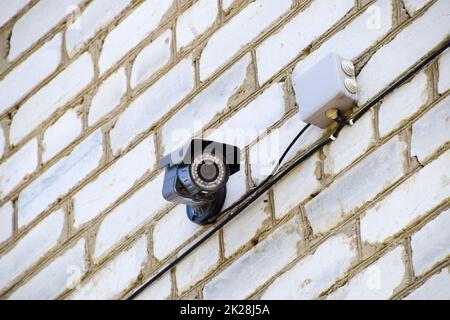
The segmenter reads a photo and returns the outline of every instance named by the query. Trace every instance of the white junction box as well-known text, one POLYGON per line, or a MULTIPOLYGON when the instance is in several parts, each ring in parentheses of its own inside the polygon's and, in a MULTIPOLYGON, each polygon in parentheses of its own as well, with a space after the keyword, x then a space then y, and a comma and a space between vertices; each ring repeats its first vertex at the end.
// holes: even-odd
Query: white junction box
POLYGON ((355 77, 354 65, 351 61, 345 60, 335 53, 330 53, 317 62, 316 64, 301 74, 294 76, 293 83, 299 107, 300 118, 305 122, 310 123, 321 128, 327 128, 333 121, 326 116, 326 110, 334 108, 344 112, 356 105, 357 99, 357 83, 355 77))

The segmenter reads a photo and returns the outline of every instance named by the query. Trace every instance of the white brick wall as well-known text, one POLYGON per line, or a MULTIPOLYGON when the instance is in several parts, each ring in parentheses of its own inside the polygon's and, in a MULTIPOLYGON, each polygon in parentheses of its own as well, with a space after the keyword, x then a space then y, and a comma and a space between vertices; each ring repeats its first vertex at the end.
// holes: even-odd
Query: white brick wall
POLYGON ((417 11, 431 1, 429 0, 405 0, 404 3, 406 9, 409 14, 412 15, 417 11))
POLYGON ((411 154, 416 156, 421 163, 425 161, 442 146, 450 141, 450 133, 448 129, 450 124, 450 97, 447 97, 432 109, 429 111, 413 125, 412 129, 411 154))
POLYGON ((107 79, 103 83, 99 88, 92 100, 89 111, 88 122, 90 126, 95 123, 117 107, 119 104, 127 89, 127 81, 125 72, 124 67, 118 70, 107 79))
POLYGON ((85 273, 87 269, 85 259, 85 240, 81 239, 76 244, 76 245, 65 252, 45 267, 32 278, 10 296, 9 299, 30 300, 37 300, 54 299, 66 289, 71 289, 77 286, 82 277, 85 273))
POLYGON ((327 297, 328 299, 369 300, 375 300, 389 299, 393 294, 395 289, 400 286, 405 277, 406 271, 404 261, 405 252, 403 247, 398 247, 383 256, 377 261, 353 278, 345 285, 327 297))
POLYGON ((126 53, 137 45, 158 26, 166 12, 172 5, 172 0, 165 1, 151 0, 146 0, 140 5, 117 26, 113 31, 109 33, 105 40, 99 62, 100 73, 102 74, 108 70, 115 63, 123 57, 126 53))
POLYGON ((225 256, 228 257, 232 255, 249 241, 253 239, 261 229, 263 229, 265 225, 269 223, 270 213, 269 200, 267 196, 263 196, 254 203, 241 214, 237 217, 234 220, 224 227, 223 233, 225 256))
POLYGON ((5 162, 0 165, 0 197, 4 197, 13 190, 23 181, 26 176, 31 174, 37 167, 38 163, 38 147, 37 140, 33 139, 15 153, 12 157, 8 158, 5 162))
POLYGON ((313 65, 322 57, 330 52, 334 52, 346 59, 353 61, 366 50, 382 39, 385 34, 391 29, 393 12, 391 0, 379 0, 374 4, 379 10, 380 20, 380 26, 368 27, 368 22, 371 14, 368 10, 353 20, 341 31, 331 37, 316 50, 300 61, 296 66, 293 72, 293 83, 297 94, 301 93, 301 88, 296 88, 296 78, 313 65))
POLYGON ((318 247, 313 254, 302 259, 267 288, 262 298, 267 299, 310 299, 318 297, 319 294, 333 284, 337 279, 343 275, 346 271, 354 262, 357 255, 356 246, 352 239, 344 235, 340 234, 329 239, 318 247))
POLYGON ((173 68, 157 82, 154 84, 135 100, 128 107, 120 116, 110 133, 112 149, 115 154, 127 146, 134 138, 148 129, 153 125, 167 112, 185 97, 194 87, 194 73, 192 59, 188 58, 183 60, 173 68))
POLYGON ((160 193, 159 189, 162 183, 163 175, 160 174, 108 214, 102 222, 97 232, 97 237, 95 245, 94 258, 96 261, 116 244, 123 240, 126 236, 131 234, 153 217, 156 213, 167 205, 160 193))
POLYGON ((356 165, 345 175, 338 178, 327 188, 305 205, 308 218, 315 233, 322 233, 327 231, 357 208, 374 198, 375 196, 401 177, 404 172, 403 161, 406 148, 406 144, 397 137, 395 137, 376 150, 356 165))
POLYGON ((69 298, 78 300, 83 299, 113 299, 118 297, 120 293, 127 289, 138 277, 146 260, 147 252, 147 241, 146 237, 141 237, 134 243, 132 247, 126 250, 109 262, 105 268, 96 273, 90 278, 85 281, 69 298))
POLYGON ((215 81, 172 117, 164 126, 162 130, 162 147, 166 153, 171 152, 184 143, 197 131, 199 131, 213 119, 217 115, 225 112, 230 98, 244 82, 248 66, 250 62, 250 56, 247 54, 215 81))
POLYGON ((2 158, 4 153, 5 153, 6 145, 6 140, 5 133, 2 127, 0 127, 0 159, 2 158))
POLYGON ((316 176, 319 163, 319 158, 317 154, 291 172, 288 176, 284 177, 280 182, 275 185, 274 189, 274 200, 275 214, 276 218, 281 218, 296 206, 305 200, 309 198, 320 189, 321 185, 316 176))
POLYGON ((447 210, 424 226, 423 228, 414 234, 411 238, 411 242, 413 261, 413 265, 416 275, 419 275, 441 260, 444 260, 448 255, 450 251, 450 210, 447 210))
POLYGON ((130 82, 131 88, 134 88, 141 83, 148 79, 170 61, 171 54, 172 34, 170 30, 167 30, 161 35, 142 50, 135 59, 133 64, 130 82))
POLYGON ((247 297, 257 288, 265 283, 272 276, 279 271, 288 263, 294 259, 297 254, 297 245, 300 240, 299 219, 295 218, 280 227, 252 249, 242 256, 232 264, 206 284, 203 293, 205 299, 242 299, 247 297))
POLYGON ((450 151, 448 151, 432 162, 407 180, 380 202, 366 212, 364 216, 361 220, 361 234, 362 240, 372 243, 382 242, 399 232, 411 223, 425 214, 450 196, 450 186, 447 182, 450 174, 447 169, 450 162, 450 151), (396 213, 394 216, 392 212, 396 213))
MULTIPOLYGON (((450 3, 444 0, 324 0, 306 1, 168 0, 117 1, 97 0, 0 1, 0 271, 0 299, 123 299, 136 290, 170 260, 178 256, 213 227, 195 225, 187 219, 185 206, 172 204, 162 197, 164 170, 156 167, 162 157, 196 136, 234 144, 241 148, 240 171, 229 178, 224 209, 229 207, 266 178, 289 143, 306 124, 299 117, 298 97, 306 94, 296 79, 327 53, 334 52, 355 63, 361 106, 439 48, 449 36, 450 3)), ((450 54, 446 50, 352 125, 344 128, 337 138, 290 172, 248 208, 163 277, 139 295, 138 299, 346 298, 448 298, 448 219, 450 146, 449 123, 450 54)), ((310 127, 284 159, 283 170, 334 130, 310 127)))
POLYGON ((50 205, 60 197, 67 193, 98 166, 103 155, 101 142, 102 142, 101 132, 95 132, 82 143, 77 146, 68 156, 62 159, 48 170, 37 178, 20 192, 18 200, 18 226, 22 227, 32 221, 50 205))
POLYGON ((177 48, 179 49, 187 46, 196 38, 205 32, 214 22, 218 14, 218 9, 217 4, 219 2, 207 0, 200 0, 194 4, 177 19, 176 36, 177 34, 177 48))
POLYGON ((402 126, 402 124, 423 108, 429 100, 430 96, 430 91, 428 87, 428 82, 429 80, 425 72, 422 71, 409 82, 398 89, 386 98, 380 106, 378 117, 380 136, 384 137, 394 130, 402 126))
POLYGON ((197 249, 188 257, 179 264, 178 264, 176 269, 177 285, 179 292, 182 293, 186 291, 192 285, 204 278, 205 275, 218 264, 220 258, 219 245, 219 240, 218 236, 214 236, 203 245, 197 249))
POLYGON ((74 226, 77 228, 97 216, 135 184, 135 182, 154 167, 155 163, 153 137, 151 136, 142 142, 122 158, 120 159, 106 170, 95 180, 86 186, 75 195, 73 200, 74 212, 74 226))
POLYGON ((354 0, 345 0, 336 2, 324 0, 319 0, 313 2, 289 22, 285 25, 283 29, 263 42, 256 50, 257 60, 259 68, 259 81, 261 84, 265 82, 279 70, 287 64, 293 59, 313 41, 325 32, 337 22, 348 12, 353 8, 354 0), (317 18, 318 16, 322 17, 318 22, 317 18))
POLYGON ((168 299, 171 295, 172 286, 170 272, 158 280, 152 285, 147 288, 141 293, 137 296, 136 300, 161 300, 168 299))
POLYGON ((11 107, 43 80, 56 70, 61 60, 61 54, 62 38, 61 34, 57 34, 29 57, 4 77, 0 82, 0 112, 6 111, 7 109, 11 107))
POLYGON ((410 294, 404 299, 406 300, 450 300, 450 269, 446 268, 426 281, 423 285, 416 289, 410 294))
POLYGON ((33 131, 39 124, 47 119, 56 111, 77 96, 81 90, 85 88, 91 81, 94 75, 93 63, 90 55, 87 52, 75 61, 48 84, 25 102, 20 108, 14 117, 11 124, 10 140, 12 144, 16 144, 33 131))
POLYGON ((326 156, 324 164, 324 170, 326 174, 333 175, 337 174, 346 167, 366 152, 369 148, 375 144, 375 130, 373 122, 373 112, 368 112, 353 125, 354 126, 344 128, 339 135, 339 139, 324 148, 324 152, 326 156))
POLYGON ((275 3, 269 0, 258 0, 248 5, 225 26, 216 32, 211 38, 202 53, 200 61, 200 79, 205 80, 211 76, 217 69, 226 63, 238 52, 240 48, 248 44, 253 40, 271 24, 290 8, 292 0, 280 0, 275 3))
POLYGON ((110 22, 132 1, 130 0, 120 0, 116 1, 100 0, 95 0, 86 7, 81 14, 71 21, 65 35, 66 49, 69 55, 72 56, 89 40, 100 30, 106 26, 110 22))
POLYGON ((201 227, 192 223, 186 224, 186 207, 179 205, 162 217, 156 224, 153 231, 153 244, 154 254, 156 258, 161 260, 165 258, 178 247, 180 246, 199 230, 201 229, 201 227))
POLYGON ((419 17, 417 21, 402 31, 389 43, 376 52, 367 63, 357 77, 359 85, 359 99, 362 104, 367 101, 393 81, 402 73, 423 57, 427 52, 435 47, 447 37, 450 35, 450 20, 444 18, 450 11, 450 2, 444 1, 437 1, 423 16, 419 17), (419 38, 424 41, 414 41, 419 38))
POLYGON ((0 288, 4 288, 11 280, 13 280, 28 268, 38 261, 45 253, 56 245, 58 240, 61 236, 64 225, 64 213, 61 209, 52 213, 40 223, 29 233, 19 240, 15 246, 10 250, 2 255, 0 259, 0 267, 2 271, 0 278, 0 288))
POLYGON ((267 130, 275 121, 283 116, 285 106, 283 89, 279 83, 273 85, 244 108, 240 110, 218 128, 207 135, 206 139, 234 145, 242 149, 267 130), (257 113, 258 117, 253 118, 252 123, 247 120, 257 113))
POLYGON ((28 4, 31 0, 19 0, 15 1, 3 1, 0 5, 0 27, 2 26, 10 19, 19 12, 22 8, 28 4))
POLYGON ((11 202, 7 202, 2 206, 0 208, 0 243, 4 241, 10 237, 13 233, 14 210, 13 203, 11 202))
POLYGON ((43 151, 42 158, 44 162, 50 159, 66 147, 81 134, 83 125, 79 108, 69 110, 63 115, 44 132, 42 144, 43 151))
POLYGON ((8 60, 12 60, 16 58, 59 23, 61 21, 76 10, 77 6, 82 3, 82 0, 48 0, 46 1, 41 1, 35 5, 23 16, 14 25, 10 42, 11 47, 8 56, 8 60), (41 18, 45 16, 45 20, 41 18))
POLYGON ((448 70, 450 70, 450 50, 447 49, 442 55, 439 60, 439 65, 438 63, 439 69, 438 92, 443 94, 446 90, 450 89, 450 76, 448 70))

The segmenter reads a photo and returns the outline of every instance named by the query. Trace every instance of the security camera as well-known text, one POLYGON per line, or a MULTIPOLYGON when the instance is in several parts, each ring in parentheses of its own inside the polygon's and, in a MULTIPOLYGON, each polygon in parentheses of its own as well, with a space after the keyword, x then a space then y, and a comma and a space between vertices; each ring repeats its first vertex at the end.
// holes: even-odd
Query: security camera
POLYGON ((162 195, 168 201, 187 205, 187 217, 195 223, 203 225, 215 222, 219 216, 225 200, 226 194, 226 184, 230 176, 240 170, 240 149, 235 146, 202 139, 194 139, 189 143, 162 158, 160 162, 160 168, 165 168, 165 174, 162 195))

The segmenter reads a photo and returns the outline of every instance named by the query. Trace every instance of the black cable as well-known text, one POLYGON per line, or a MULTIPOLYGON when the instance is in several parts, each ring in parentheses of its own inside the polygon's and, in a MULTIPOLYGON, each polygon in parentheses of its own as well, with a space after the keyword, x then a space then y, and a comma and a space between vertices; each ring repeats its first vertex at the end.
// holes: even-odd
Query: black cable
MULTIPOLYGON (((338 125, 333 134, 315 145, 297 159, 288 165, 286 169, 275 175, 273 173, 266 178, 261 184, 250 191, 242 198, 237 202, 229 207, 225 212, 232 210, 237 207, 235 211, 229 214, 224 220, 220 222, 211 230, 194 244, 176 258, 148 281, 130 295, 127 300, 133 299, 149 286, 159 279, 163 275, 174 267, 182 260, 242 212, 251 204, 298 165, 300 164, 326 145, 337 138, 339 133, 345 125, 354 123, 367 111, 396 89, 415 75, 420 70, 433 60, 450 46, 450 40, 447 40, 442 46, 437 49, 425 59, 417 65, 403 77, 399 79, 360 109, 349 121, 344 121, 340 117, 336 122, 338 125)), ((279 159, 277 166, 279 166, 293 145, 311 124, 307 124, 297 135, 279 159)))

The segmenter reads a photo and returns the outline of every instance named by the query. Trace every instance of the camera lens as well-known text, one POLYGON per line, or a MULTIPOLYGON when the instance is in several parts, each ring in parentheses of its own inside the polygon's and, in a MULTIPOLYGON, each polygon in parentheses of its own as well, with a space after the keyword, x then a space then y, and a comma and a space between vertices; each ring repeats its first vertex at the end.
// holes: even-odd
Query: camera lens
POLYGON ((219 170, 218 166, 214 163, 209 161, 204 161, 198 168, 198 173, 200 178, 205 181, 210 182, 215 180, 219 174, 219 170))

